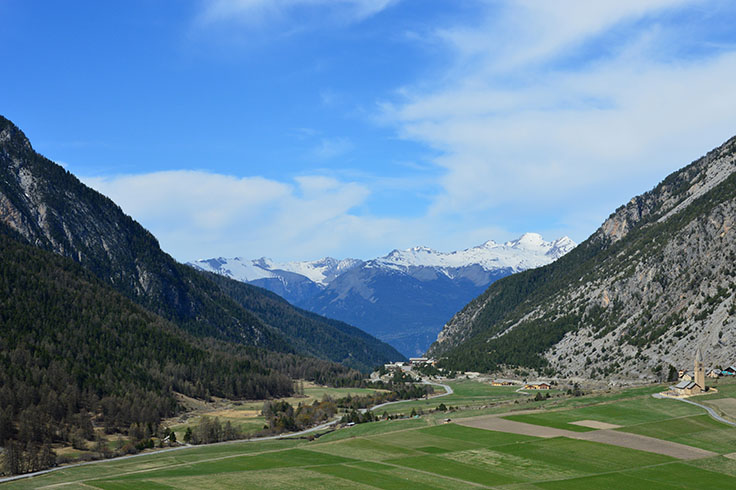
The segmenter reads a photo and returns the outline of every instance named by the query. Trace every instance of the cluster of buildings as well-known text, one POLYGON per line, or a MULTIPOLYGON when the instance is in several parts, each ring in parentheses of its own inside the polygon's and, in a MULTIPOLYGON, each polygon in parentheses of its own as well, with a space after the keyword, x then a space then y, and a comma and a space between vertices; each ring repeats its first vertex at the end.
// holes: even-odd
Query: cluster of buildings
POLYGON ((718 378, 724 376, 736 376, 736 367, 730 366, 725 369, 709 369, 706 374, 703 364, 701 350, 697 349, 693 371, 687 371, 681 370, 678 372, 680 381, 673 387, 675 395, 693 395, 707 391, 705 380, 706 378, 718 378))
POLYGON ((425 366, 436 366, 437 360, 431 358, 419 357, 411 358, 410 357, 409 362, 401 361, 390 363, 384 364, 384 368, 388 371, 409 371, 413 368, 425 366))
MULTIPOLYGON (((705 378, 711 378, 716 379, 721 377, 732 376, 736 376, 736 367, 730 366, 727 368, 722 370, 720 369, 708 369, 705 373, 705 378)), ((678 370, 678 376, 679 380, 684 381, 690 381, 694 379, 694 371, 678 370)))

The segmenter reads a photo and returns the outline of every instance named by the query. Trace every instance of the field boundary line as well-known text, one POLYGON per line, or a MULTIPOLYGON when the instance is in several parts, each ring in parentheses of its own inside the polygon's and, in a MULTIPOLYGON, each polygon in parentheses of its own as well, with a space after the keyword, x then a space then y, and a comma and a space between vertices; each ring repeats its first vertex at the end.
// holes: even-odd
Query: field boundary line
MULTIPOLYGON (((381 464, 385 464, 394 468, 403 470, 407 470, 407 469, 431 476, 436 478, 437 476, 462 483, 483 488, 493 488, 490 486, 466 480, 459 479, 459 478, 442 475, 438 473, 433 473, 429 471, 399 465, 392 463, 381 461, 381 464)), ((341 463, 346 465, 349 463, 341 463)))

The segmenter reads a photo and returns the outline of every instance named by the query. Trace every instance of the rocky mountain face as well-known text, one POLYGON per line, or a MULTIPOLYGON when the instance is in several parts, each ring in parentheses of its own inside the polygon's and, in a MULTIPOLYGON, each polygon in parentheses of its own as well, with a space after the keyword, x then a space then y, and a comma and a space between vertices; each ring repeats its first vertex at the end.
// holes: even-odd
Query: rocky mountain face
POLYGON ((702 349, 706 366, 727 366, 736 362, 736 186, 736 137, 667 178, 661 184, 616 210, 591 237, 555 263, 498 281, 465 307, 446 324, 428 353, 447 357, 445 363, 456 368, 491 371, 503 365, 521 365, 564 376, 615 379, 650 379, 665 375, 670 365, 680 368, 691 366, 698 346, 702 349))
POLYGON ((395 250, 385 256, 366 261, 354 259, 337 260, 329 257, 317 261, 277 263, 265 258, 250 260, 240 258, 199 260, 190 264, 195 267, 263 287, 275 292, 301 308, 356 325, 392 345, 406 356, 422 354, 435 338, 446 320, 496 280, 513 273, 550 263, 576 247, 567 236, 551 242, 544 241, 539 234, 528 233, 516 240, 501 244, 490 241, 470 249, 448 253, 438 252, 426 247, 416 247, 405 250, 395 250))
POLYGON ((114 202, 83 184, 70 173, 34 151, 28 139, 12 122, 0 116, 0 221, 29 243, 75 260, 100 279, 145 308, 174 322, 189 333, 273 350, 311 355, 365 369, 380 363, 402 357, 395 349, 349 325, 335 323, 301 311, 260 289, 234 281, 230 284, 214 281, 206 275, 176 261, 161 250, 155 237, 122 211, 114 202), (254 312, 257 304, 260 314, 254 312))

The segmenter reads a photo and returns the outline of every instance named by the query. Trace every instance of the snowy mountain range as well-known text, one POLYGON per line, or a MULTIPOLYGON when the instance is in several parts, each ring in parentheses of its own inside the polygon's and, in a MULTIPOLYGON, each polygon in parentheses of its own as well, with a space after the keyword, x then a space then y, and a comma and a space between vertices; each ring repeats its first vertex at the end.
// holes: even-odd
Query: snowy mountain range
POLYGON ((198 260, 188 265, 266 288, 282 296, 296 306, 353 324, 389 343, 408 356, 425 352, 447 320, 462 307, 496 280, 510 274, 550 263, 573 249, 576 244, 566 236, 548 243, 537 233, 526 233, 518 239, 501 244, 491 241, 469 249, 446 253, 422 247, 391 251, 388 255, 370 260, 325 258, 306 262, 275 262, 270 259, 219 258, 198 260))

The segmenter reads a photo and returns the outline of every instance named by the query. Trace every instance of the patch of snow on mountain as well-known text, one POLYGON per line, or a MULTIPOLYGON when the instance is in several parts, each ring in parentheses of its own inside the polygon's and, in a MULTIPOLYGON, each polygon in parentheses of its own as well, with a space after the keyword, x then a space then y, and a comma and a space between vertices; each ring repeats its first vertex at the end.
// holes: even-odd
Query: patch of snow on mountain
POLYGON ((201 259, 189 264, 197 268, 207 271, 223 275, 239 281, 252 281, 265 278, 272 278, 277 277, 275 274, 265 269, 257 264, 258 260, 246 260, 237 257, 232 259, 221 258, 213 259, 201 259))
POLYGON ((279 278, 279 270, 302 275, 317 284, 324 287, 341 274, 356 267, 382 268, 404 271, 410 268, 426 267, 433 268, 453 279, 453 270, 474 265, 478 265, 489 271, 504 269, 510 269, 515 272, 548 264, 570 251, 577 245, 567 236, 551 242, 545 241, 540 234, 526 233, 518 239, 501 244, 491 241, 466 250, 444 253, 422 246, 415 247, 405 250, 394 250, 387 255, 367 262, 355 259, 339 260, 329 257, 313 261, 299 262, 275 262, 265 257, 253 260, 239 258, 227 259, 223 258, 200 260, 190 264, 195 267, 227 276, 240 281, 253 281, 264 278, 279 278))
POLYGON ((570 238, 564 237, 552 242, 545 241, 538 233, 526 233, 516 240, 500 244, 491 240, 481 245, 465 250, 447 253, 439 252, 423 246, 415 247, 405 250, 394 250, 386 256, 371 261, 373 266, 393 268, 398 270, 411 267, 457 268, 477 264, 488 270, 508 268, 518 271, 545 265, 565 254, 574 248, 575 244, 570 238))

